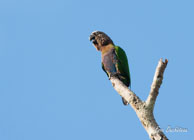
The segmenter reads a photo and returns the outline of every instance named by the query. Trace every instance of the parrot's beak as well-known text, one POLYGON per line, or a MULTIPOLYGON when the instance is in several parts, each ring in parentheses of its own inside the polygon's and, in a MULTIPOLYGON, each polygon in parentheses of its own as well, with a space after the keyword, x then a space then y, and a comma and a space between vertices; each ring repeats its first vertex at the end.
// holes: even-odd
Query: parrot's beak
POLYGON ((92 33, 89 38, 90 42, 91 40, 95 48, 99 51, 100 49, 94 35, 92 33))
POLYGON ((90 42, 91 40, 93 44, 96 45, 98 44, 95 38, 95 35, 93 34, 91 34, 89 38, 90 40, 90 42))
POLYGON ((95 39, 95 37, 92 33, 89 38, 90 42, 91 41, 95 39))
POLYGON ((94 34, 96 32, 92 32, 92 33, 89 38, 90 42, 91 40, 95 48, 99 51, 100 51, 100 48, 94 34))

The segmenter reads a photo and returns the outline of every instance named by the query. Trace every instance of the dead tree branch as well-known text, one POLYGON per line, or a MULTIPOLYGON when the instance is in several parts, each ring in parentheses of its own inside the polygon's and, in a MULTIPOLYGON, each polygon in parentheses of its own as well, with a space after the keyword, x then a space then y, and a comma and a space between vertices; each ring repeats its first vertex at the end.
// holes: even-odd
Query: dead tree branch
POLYGON ((145 102, 141 100, 138 96, 122 83, 119 79, 115 77, 111 77, 110 80, 114 88, 125 100, 129 102, 129 103, 132 107, 136 113, 138 117, 148 134, 151 140, 168 140, 168 139, 159 127, 159 126, 155 120, 153 113, 153 111, 156 99, 158 95, 160 86, 161 86, 163 78, 163 74, 168 62, 167 58, 164 63, 162 59, 161 58, 156 69, 156 71, 153 79, 153 83, 152 83, 150 92, 146 101, 145 102))

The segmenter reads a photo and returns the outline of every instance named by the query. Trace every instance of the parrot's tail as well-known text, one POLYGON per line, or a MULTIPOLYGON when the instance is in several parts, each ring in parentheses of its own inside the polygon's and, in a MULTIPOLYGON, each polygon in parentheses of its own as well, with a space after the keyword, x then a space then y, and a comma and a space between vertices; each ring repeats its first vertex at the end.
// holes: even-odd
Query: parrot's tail
POLYGON ((122 101, 124 105, 128 105, 129 103, 123 98, 122 97, 122 101))

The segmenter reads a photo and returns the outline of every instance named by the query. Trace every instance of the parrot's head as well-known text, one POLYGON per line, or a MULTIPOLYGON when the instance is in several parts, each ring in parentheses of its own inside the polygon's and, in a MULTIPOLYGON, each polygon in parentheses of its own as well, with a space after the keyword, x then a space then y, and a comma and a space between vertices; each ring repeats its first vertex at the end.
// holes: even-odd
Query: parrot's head
POLYGON ((103 32, 99 31, 96 31, 92 32, 89 39, 90 39, 90 42, 91 40, 95 48, 99 51, 101 51, 101 48, 109 44, 113 44, 113 42, 110 37, 103 32))

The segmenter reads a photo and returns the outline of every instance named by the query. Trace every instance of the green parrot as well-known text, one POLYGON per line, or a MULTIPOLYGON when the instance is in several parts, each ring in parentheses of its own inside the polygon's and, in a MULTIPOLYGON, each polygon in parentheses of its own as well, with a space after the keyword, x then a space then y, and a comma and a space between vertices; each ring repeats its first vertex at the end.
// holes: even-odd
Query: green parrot
MULTIPOLYGON (((115 46, 113 42, 110 37, 103 32, 99 31, 95 31, 91 33, 90 38, 90 42, 91 40, 95 48, 99 51, 101 51, 102 67, 102 68, 109 78, 112 76, 116 76, 119 79, 128 87, 130 87, 131 83, 128 62, 126 54, 122 48, 118 46, 115 46)), ((124 105, 128 105, 128 103, 123 97, 122 100, 124 105)))

